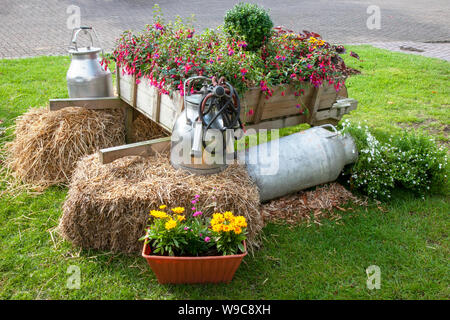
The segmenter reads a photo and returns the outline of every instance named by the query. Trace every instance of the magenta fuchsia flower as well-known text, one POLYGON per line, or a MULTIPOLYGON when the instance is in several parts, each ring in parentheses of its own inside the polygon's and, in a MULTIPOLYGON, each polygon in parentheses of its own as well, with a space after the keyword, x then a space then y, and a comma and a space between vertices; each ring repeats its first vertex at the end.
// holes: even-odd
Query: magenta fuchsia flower
MULTIPOLYGON (((133 34, 127 31, 118 39, 113 55, 117 67, 121 68, 123 74, 135 75, 139 77, 146 77, 151 85, 157 88, 160 93, 169 94, 176 90, 183 96, 183 83, 188 77, 196 75, 215 76, 224 76, 240 93, 252 86, 259 85, 267 100, 273 95, 275 89, 271 83, 296 86, 302 82, 307 82, 316 87, 324 83, 333 84, 338 91, 343 83, 337 83, 337 79, 342 75, 342 71, 333 64, 331 58, 337 54, 345 52, 343 47, 333 46, 321 40, 319 36, 312 33, 298 34, 286 29, 275 29, 270 39, 271 45, 262 47, 259 52, 243 51, 247 45, 245 41, 224 37, 224 34, 215 31, 196 35, 194 28, 178 23, 176 27, 172 24, 164 25, 156 21, 140 34, 133 34), (310 40, 313 36, 315 40, 313 44, 310 40)), ((107 67, 107 61, 103 61, 102 67, 107 67)), ((292 92, 297 96, 304 93, 300 92, 292 92)), ((351 52, 352 57, 359 58, 355 53, 351 52)), ((291 91, 282 92, 286 94, 291 91)))
POLYGON ((154 27, 158 30, 163 30, 164 28, 160 23, 156 23, 155 25, 154 23, 154 27))

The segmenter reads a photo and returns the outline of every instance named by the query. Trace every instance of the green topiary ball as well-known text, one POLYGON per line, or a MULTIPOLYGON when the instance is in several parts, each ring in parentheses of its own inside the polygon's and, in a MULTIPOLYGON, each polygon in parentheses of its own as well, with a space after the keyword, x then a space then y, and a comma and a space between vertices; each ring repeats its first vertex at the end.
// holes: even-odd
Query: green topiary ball
POLYGON ((264 41, 270 38, 273 25, 273 23, 268 13, 265 9, 254 4, 246 3, 239 3, 226 13, 224 20, 225 24, 224 27, 226 31, 230 36, 234 37, 236 36, 246 41, 247 45, 246 49, 248 50, 255 51, 263 45, 264 41))

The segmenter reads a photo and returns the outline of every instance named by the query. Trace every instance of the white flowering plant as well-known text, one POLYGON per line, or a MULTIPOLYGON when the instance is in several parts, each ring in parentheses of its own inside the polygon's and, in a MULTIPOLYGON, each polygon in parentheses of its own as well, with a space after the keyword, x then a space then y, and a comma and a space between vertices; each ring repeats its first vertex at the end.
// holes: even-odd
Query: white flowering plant
POLYGON ((368 125, 355 124, 347 120, 342 123, 341 132, 350 134, 355 140, 359 153, 359 157, 356 163, 347 167, 343 175, 349 175, 349 185, 373 198, 384 200, 391 198, 392 190, 396 187, 401 187, 410 190, 416 194, 422 196, 428 192, 441 191, 447 184, 448 162, 446 148, 437 146, 434 140, 427 136, 406 131, 400 134, 390 134, 381 130, 369 129, 368 125))

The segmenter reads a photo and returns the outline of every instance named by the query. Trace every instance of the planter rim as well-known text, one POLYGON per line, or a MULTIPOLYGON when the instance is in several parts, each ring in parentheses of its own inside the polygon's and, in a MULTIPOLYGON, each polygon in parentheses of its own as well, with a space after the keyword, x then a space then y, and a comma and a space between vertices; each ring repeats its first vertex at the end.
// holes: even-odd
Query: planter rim
POLYGON ((213 256, 186 256, 182 257, 176 256, 166 256, 147 254, 145 253, 148 246, 148 242, 146 241, 145 241, 142 252, 142 256, 147 259, 154 259, 173 260, 177 260, 181 261, 186 260, 193 260, 193 259, 197 260, 228 259, 232 259, 246 256, 248 253, 246 245, 246 241, 245 240, 243 241, 245 252, 239 254, 231 255, 217 256, 219 255, 213 256))

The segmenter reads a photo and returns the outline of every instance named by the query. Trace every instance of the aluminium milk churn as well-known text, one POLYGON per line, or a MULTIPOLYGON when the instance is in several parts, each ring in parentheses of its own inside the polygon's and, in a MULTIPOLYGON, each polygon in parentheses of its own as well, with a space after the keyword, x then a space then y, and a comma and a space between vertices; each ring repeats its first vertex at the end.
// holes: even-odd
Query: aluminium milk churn
POLYGON ((94 47, 91 31, 95 36, 98 43, 98 39, 94 27, 82 27, 73 29, 71 44, 69 48, 69 52, 72 57, 71 63, 67 75, 67 85, 70 98, 108 97, 113 96, 112 77, 111 72, 100 64, 99 52, 104 52, 100 47, 94 47), (91 45, 84 47, 78 47, 77 43, 77 39, 80 33, 88 35, 91 45))
POLYGON ((314 186, 336 180, 345 165, 356 162, 358 156, 357 147, 352 137, 348 135, 341 135, 334 126, 327 124, 296 133, 249 148, 245 153, 240 154, 242 161, 244 156, 247 169, 249 175, 259 188, 260 198, 262 202, 314 186), (325 127, 331 128, 333 132, 325 129, 325 127))

